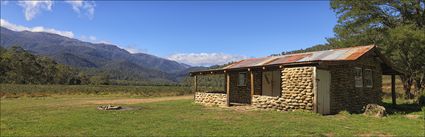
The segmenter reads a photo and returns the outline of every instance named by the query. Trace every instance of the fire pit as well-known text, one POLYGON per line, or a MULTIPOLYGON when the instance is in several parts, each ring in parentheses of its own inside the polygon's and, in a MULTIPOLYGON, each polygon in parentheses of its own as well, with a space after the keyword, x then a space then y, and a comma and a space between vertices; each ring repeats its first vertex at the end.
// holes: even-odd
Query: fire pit
POLYGON ((139 106, 116 106, 110 105, 106 105, 104 106, 98 106, 97 109, 100 110, 117 110, 121 111, 128 110, 140 110, 143 108, 139 106))
POLYGON ((105 106, 98 106, 97 109, 100 110, 119 110, 123 108, 121 106, 117 106, 107 105, 105 106))

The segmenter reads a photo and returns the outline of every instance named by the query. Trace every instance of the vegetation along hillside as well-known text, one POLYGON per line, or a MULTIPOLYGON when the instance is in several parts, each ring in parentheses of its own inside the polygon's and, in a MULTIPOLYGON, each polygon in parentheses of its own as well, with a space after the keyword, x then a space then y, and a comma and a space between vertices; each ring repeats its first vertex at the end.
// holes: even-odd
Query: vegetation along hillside
POLYGON ((20 32, 14 31, 1 27, 1 46, 5 48, 9 48, 13 46, 19 46, 33 54, 38 55, 46 56, 62 64, 68 65, 72 67, 77 68, 91 75, 107 74, 109 79, 119 81, 136 81, 144 83, 174 83, 186 75, 188 71, 185 69, 190 69, 189 65, 184 64, 147 54, 141 53, 137 53, 133 54, 114 45, 101 43, 90 43, 50 33, 40 32, 34 32, 24 31, 20 32))
POLYGON ((334 0, 330 3, 332 9, 336 12, 338 19, 338 24, 334 27, 335 37, 331 38, 327 38, 327 43, 300 50, 292 51, 285 51, 280 54, 296 53, 323 50, 338 48, 373 44, 378 46, 384 55, 388 57, 395 66, 402 71, 401 79, 406 98, 413 98, 424 92, 425 84, 425 12, 424 1, 419 0, 415 1, 356 1, 334 0))
POLYGON ((65 65, 59 64, 52 60, 46 57, 38 56, 33 55, 20 47, 13 47, 6 49, 0 47, 0 83, 25 84, 88 84, 88 78, 77 70, 65 65))

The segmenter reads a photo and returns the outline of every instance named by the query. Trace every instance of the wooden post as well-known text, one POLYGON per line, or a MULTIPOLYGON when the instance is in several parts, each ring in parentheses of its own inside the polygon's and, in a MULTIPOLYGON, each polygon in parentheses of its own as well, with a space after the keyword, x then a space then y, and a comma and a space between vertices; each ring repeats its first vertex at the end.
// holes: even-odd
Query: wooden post
POLYGON ((395 75, 393 75, 395 74, 391 75, 391 89, 392 101, 392 105, 395 106, 396 106, 396 99, 395 84, 395 75))
POLYGON ((224 75, 224 79, 223 77, 224 81, 223 80, 224 84, 223 82, 224 87, 223 92, 226 92, 227 94, 227 76, 225 72, 224 75))
POLYGON ((317 80, 317 69, 315 66, 313 69, 313 93, 314 97, 313 98, 313 112, 318 113, 317 103, 317 99, 318 93, 317 95, 318 84, 317 84, 319 80, 318 78, 317 80))
POLYGON ((253 71, 250 71, 250 86, 251 98, 251 102, 252 104, 252 100, 254 93, 254 76, 253 71))
POLYGON ((227 106, 230 106, 230 77, 228 73, 226 73, 226 88, 227 102, 227 106))
POLYGON ((194 79, 194 91, 196 94, 197 90, 197 76, 195 74, 194 79))

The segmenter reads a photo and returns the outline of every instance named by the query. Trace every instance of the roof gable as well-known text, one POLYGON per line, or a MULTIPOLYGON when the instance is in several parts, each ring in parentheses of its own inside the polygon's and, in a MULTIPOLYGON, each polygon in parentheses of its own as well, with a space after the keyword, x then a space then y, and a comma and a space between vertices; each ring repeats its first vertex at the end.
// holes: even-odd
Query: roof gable
POLYGON ((353 61, 365 56, 366 54, 371 52, 376 53, 377 57, 381 60, 381 65, 383 69, 383 75, 397 75, 402 74, 402 71, 393 66, 389 60, 385 56, 381 54, 378 48, 372 44, 368 46, 361 46, 346 48, 335 49, 320 51, 292 54, 278 56, 274 56, 258 58, 253 58, 242 60, 238 62, 233 63, 221 69, 217 69, 198 71, 191 72, 190 75, 192 76, 200 74, 215 74, 224 73, 228 70, 236 70, 248 68, 248 69, 262 67, 263 69, 267 66, 279 66, 279 68, 283 65, 297 65, 316 64, 321 62, 340 61, 353 61))

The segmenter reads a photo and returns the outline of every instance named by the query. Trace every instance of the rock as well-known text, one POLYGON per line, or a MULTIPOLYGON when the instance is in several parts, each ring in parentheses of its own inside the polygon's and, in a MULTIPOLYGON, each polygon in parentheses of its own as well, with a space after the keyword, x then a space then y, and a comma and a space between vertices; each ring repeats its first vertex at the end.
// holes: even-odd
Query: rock
POLYGON ((386 116, 387 112, 386 114, 386 110, 385 107, 381 106, 377 104, 370 104, 366 105, 363 109, 365 115, 371 115, 377 117, 382 117, 386 116))

